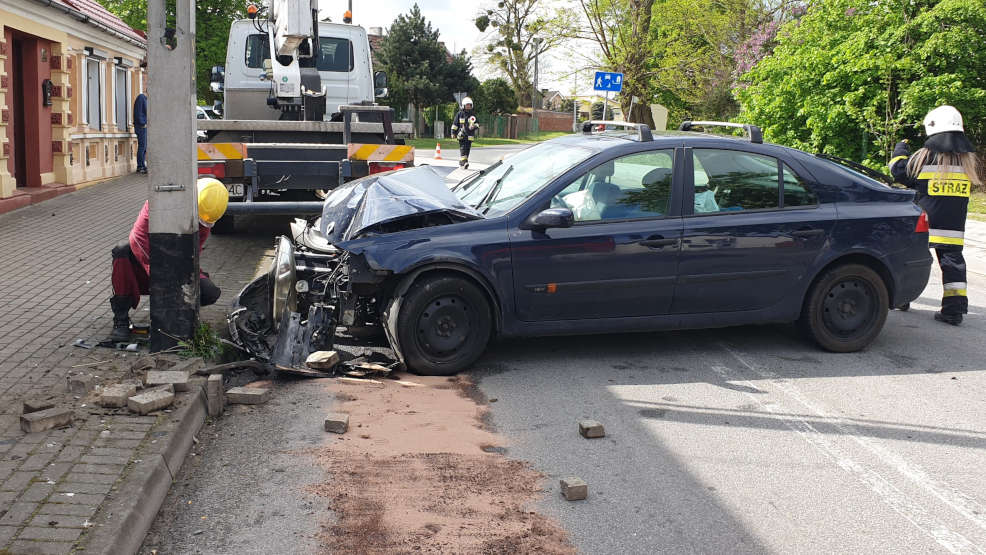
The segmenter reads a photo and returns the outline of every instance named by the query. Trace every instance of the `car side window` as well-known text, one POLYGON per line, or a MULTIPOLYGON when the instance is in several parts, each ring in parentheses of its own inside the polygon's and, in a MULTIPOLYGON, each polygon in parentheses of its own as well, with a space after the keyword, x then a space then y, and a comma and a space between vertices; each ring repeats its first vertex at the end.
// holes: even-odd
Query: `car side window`
POLYGON ((664 217, 669 210, 671 198, 673 167, 673 148, 632 154, 602 163, 585 174, 577 178, 555 197, 554 206, 568 207, 572 210, 576 222, 594 222, 598 221, 664 217))
POLYGON ((779 187, 778 162, 775 158, 739 151, 711 149, 694 149, 693 153, 695 194, 695 214, 707 213, 779 208, 779 187))
POLYGON ((792 169, 785 164, 783 166, 783 207, 814 206, 818 204, 818 199, 816 194, 797 175, 792 169))

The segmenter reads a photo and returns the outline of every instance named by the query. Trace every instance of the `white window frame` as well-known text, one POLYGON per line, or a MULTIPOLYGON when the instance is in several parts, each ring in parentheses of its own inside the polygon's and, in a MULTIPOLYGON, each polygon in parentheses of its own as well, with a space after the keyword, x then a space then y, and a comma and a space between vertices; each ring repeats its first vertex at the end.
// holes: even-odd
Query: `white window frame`
POLYGON ((83 111, 82 118, 85 125, 93 128, 93 122, 91 122, 89 117, 88 78, 88 66, 90 62, 98 63, 99 94, 100 108, 99 121, 95 122, 99 130, 104 130, 107 126, 105 119, 105 74, 103 61, 95 57, 86 56, 82 65, 83 71, 83 111))
MULTIPOLYGON (((106 91, 101 89, 100 100, 100 108, 101 112, 100 116, 101 122, 101 129, 106 129, 108 125, 105 118, 106 114, 106 91)), ((100 76, 99 76, 101 85, 105 86, 106 82, 105 67, 106 64, 100 62, 99 65, 100 76)))
POLYGON ((111 105, 112 119, 111 126, 114 131, 117 129, 116 99, 116 67, 114 64, 110 75, 111 79, 111 99, 110 103, 111 105))

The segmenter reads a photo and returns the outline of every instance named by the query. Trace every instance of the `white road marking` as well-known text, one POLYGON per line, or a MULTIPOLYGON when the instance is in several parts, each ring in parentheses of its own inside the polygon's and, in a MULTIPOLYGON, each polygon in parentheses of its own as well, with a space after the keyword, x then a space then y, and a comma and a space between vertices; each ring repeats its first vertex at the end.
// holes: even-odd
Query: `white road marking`
POLYGON ((977 500, 945 482, 931 476, 919 465, 907 461, 901 456, 861 433, 856 425, 839 416, 831 414, 807 399, 794 385, 781 381, 777 375, 765 369, 758 368, 748 362, 734 349, 721 343, 719 345, 744 366, 772 383, 815 415, 822 418, 841 432, 869 450, 887 464, 969 520, 981 529, 986 531, 986 508, 977 500))
MULTIPOLYGON (((742 392, 765 411, 775 415, 790 429, 800 435, 803 439, 864 484, 895 511, 951 553, 986 553, 982 548, 976 545, 960 534, 950 529, 927 510, 909 497, 876 471, 854 461, 841 449, 827 438, 806 420, 778 413, 777 409, 763 402, 749 391, 742 392)), ((754 391, 758 388, 752 381, 731 376, 728 367, 714 365, 710 368, 725 381, 742 384, 754 391)), ((719 345, 749 368, 745 362, 726 346, 719 345)), ((762 375, 758 370, 750 369, 762 375)), ((776 381, 771 382, 781 387, 776 381)), ((768 379, 776 380, 776 376, 768 379)))

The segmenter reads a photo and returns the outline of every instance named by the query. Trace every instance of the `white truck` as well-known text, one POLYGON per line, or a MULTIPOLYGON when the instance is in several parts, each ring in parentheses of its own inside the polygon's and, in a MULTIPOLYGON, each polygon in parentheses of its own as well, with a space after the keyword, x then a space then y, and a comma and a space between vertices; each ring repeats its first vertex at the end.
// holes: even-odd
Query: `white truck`
POLYGON ((373 71, 369 42, 364 28, 350 24, 351 12, 347 12, 342 24, 317 21, 317 0, 273 0, 270 10, 252 5, 249 9, 250 19, 238 20, 231 25, 227 48, 226 65, 212 68, 212 90, 223 93, 222 119, 198 119, 198 130, 206 136, 198 145, 198 174, 211 175, 226 183, 232 202, 226 216, 217 223, 215 232, 231 232, 237 213, 295 213, 316 211, 314 205, 303 203, 324 197, 325 192, 347 181, 370 174, 413 165, 414 149, 402 143, 413 132, 411 123, 394 123, 393 108, 374 104, 376 98, 387 96, 386 74, 373 71), (294 204, 270 207, 269 201, 294 204))

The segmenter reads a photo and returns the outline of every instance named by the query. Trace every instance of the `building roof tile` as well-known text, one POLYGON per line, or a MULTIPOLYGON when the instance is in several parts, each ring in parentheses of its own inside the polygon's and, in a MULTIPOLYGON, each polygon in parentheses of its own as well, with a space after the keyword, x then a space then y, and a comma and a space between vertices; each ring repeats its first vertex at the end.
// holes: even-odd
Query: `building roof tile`
POLYGON ((94 22, 133 40, 138 41, 142 44, 146 45, 146 36, 143 32, 133 29, 117 16, 110 12, 105 8, 96 0, 52 0, 52 3, 60 4, 79 12, 88 17, 94 22))

